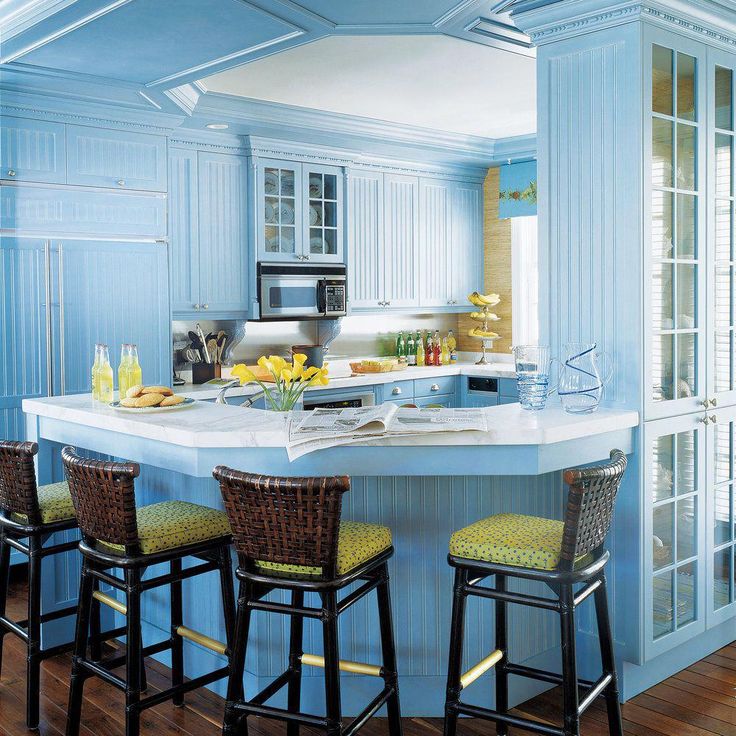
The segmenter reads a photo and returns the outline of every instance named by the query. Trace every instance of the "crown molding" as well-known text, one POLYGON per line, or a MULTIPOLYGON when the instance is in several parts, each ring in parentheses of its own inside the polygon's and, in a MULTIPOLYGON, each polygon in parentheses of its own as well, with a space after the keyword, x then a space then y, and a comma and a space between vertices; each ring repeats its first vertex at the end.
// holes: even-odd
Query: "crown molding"
POLYGON ((520 29, 529 35, 535 45, 540 46, 584 34, 638 21, 650 22, 680 33, 684 33, 705 42, 732 50, 736 45, 736 8, 733 4, 714 0, 620 0, 613 2, 606 0, 516 0, 511 7, 512 18, 520 29))
POLYGON ((527 134, 529 135, 516 136, 496 139, 494 143, 494 151, 493 164, 502 164, 536 159, 537 155, 537 138, 536 134, 527 134))
POLYGON ((0 26, 3 32, 3 41, 5 42, 58 12, 74 4, 77 0, 7 0, 0 4, 0 26))
MULTIPOLYGON (((194 120, 210 119, 214 116, 230 124, 231 129, 243 134, 276 136, 280 139, 294 138, 302 141, 328 145, 335 140, 345 149, 360 149, 364 144, 379 145, 394 149, 398 146, 425 152, 429 157, 486 166, 493 156, 493 139, 412 126, 404 124, 223 94, 208 92, 200 96, 193 116, 194 120)), ((387 155, 393 155, 395 151, 386 150, 387 155)))

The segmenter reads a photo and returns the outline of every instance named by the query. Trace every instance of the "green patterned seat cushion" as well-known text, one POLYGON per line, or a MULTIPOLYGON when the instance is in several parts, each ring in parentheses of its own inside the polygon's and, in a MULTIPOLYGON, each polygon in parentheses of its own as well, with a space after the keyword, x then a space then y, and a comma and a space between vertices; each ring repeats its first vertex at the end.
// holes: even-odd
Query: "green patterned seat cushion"
MULTIPOLYGON (((72 500, 67 482, 63 481, 39 487, 37 493, 42 524, 50 524, 55 522, 64 521, 76 518, 72 500)), ((12 514, 10 519, 22 524, 28 524, 28 517, 23 514, 12 514)))
MULTIPOLYGON (((557 568, 560 558, 564 523, 560 521, 510 513, 490 516, 453 533, 450 542, 449 550, 451 555, 462 558, 481 561, 536 569, 553 570, 557 568)), ((589 562, 593 556, 587 555, 576 560, 576 566, 589 562)))
MULTIPOLYGON (((140 549, 143 554, 151 554, 169 550, 195 543, 230 535, 231 529, 225 512, 201 505, 180 501, 166 501, 137 508, 136 513, 140 549)), ((105 544, 104 546, 121 553, 125 551, 123 545, 105 544)))
MULTIPOLYGON (((341 521, 339 529, 336 571, 337 575, 343 575, 393 546, 391 531, 388 527, 368 523, 352 521, 341 521)), ((257 563, 262 569, 276 571, 282 573, 291 573, 311 575, 319 575, 323 573, 319 567, 301 566, 260 561, 257 563)))

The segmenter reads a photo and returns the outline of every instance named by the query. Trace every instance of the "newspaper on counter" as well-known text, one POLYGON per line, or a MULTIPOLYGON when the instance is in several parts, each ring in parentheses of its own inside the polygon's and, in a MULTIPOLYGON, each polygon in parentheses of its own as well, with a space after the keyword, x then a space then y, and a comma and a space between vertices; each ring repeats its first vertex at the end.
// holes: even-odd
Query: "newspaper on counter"
POLYGON ((292 460, 319 449, 354 443, 369 439, 390 436, 420 435, 424 433, 454 431, 487 431, 487 424, 485 414, 482 409, 418 408, 404 408, 388 402, 380 405, 354 408, 319 408, 309 412, 293 412, 289 426, 287 447, 288 457, 292 460))

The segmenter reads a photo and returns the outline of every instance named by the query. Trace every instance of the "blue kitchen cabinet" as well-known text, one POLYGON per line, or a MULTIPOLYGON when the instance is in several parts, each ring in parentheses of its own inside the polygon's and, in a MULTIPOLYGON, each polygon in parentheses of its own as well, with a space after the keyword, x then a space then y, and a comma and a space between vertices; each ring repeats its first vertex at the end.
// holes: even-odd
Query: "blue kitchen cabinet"
POLYGON ((382 271, 384 308, 402 308, 417 307, 419 303, 419 275, 417 267, 419 258, 418 240, 419 212, 419 182, 417 177, 394 174, 384 174, 384 224, 382 244, 382 271))
POLYGON ((63 123, 4 116, 0 120, 0 179, 52 183, 66 183, 65 125, 63 123))
POLYGON ((171 147, 169 161, 170 190, 169 195, 169 230, 171 249, 172 313, 179 318, 201 317, 201 312, 207 312, 207 318, 246 318, 248 308, 248 239, 246 225, 246 158, 242 156, 171 147))
POLYGON ((169 384, 171 376, 171 345, 168 292, 168 259, 166 246, 160 243, 95 240, 52 240, 50 266, 54 304, 53 365, 53 394, 57 395, 90 392, 90 372, 96 343, 108 344, 116 378, 122 343, 137 344, 144 382, 151 384, 169 384))
POLYGON ((351 169, 349 177, 348 227, 348 303, 351 311, 375 311, 382 308, 383 304, 383 174, 375 171, 351 169))
POLYGON ((433 407, 454 408, 457 406, 457 400, 455 394, 440 394, 435 396, 418 398, 416 396, 413 403, 419 408, 433 407))
POLYGON ((281 262, 344 263, 343 235, 344 231, 343 200, 344 174, 340 167, 259 158, 257 162, 256 237, 258 261, 281 262))
POLYGON ((88 186, 165 192, 167 188, 166 142, 165 136, 119 130, 69 125, 66 128, 67 169, 67 183, 88 186))
POLYGON ((420 281, 419 305, 423 308, 467 308, 467 294, 483 287, 483 271, 482 184, 434 178, 421 178, 420 183, 419 216, 420 228, 418 273, 420 281))
POLYGON ((74 233, 80 235, 109 235, 113 237, 148 238, 164 238, 166 234, 166 195, 155 193, 97 191, 92 189, 70 188, 61 186, 21 185, 0 187, 0 208, 3 228, 45 237, 74 233))

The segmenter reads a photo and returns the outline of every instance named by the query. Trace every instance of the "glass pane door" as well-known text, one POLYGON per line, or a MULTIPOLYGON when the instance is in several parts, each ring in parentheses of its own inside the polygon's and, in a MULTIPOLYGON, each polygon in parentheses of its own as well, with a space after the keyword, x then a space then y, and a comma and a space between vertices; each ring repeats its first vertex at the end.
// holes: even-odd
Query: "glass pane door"
POLYGON ((650 273, 651 347, 650 356, 652 417, 695 410, 705 376, 701 376, 700 354, 704 351, 699 282, 704 255, 699 235, 702 179, 698 149, 701 132, 698 80, 698 62, 695 57, 655 44, 652 49, 651 152, 651 232, 650 273))
POLYGON ((341 194, 342 178, 340 170, 327 167, 304 167, 304 187, 306 199, 306 233, 307 243, 305 251, 311 261, 333 261, 342 260, 341 225, 342 216, 341 207, 342 198, 341 194))
POLYGON ((646 427, 648 477, 646 502, 648 506, 645 543, 645 556, 648 560, 645 588, 651 590, 648 611, 648 649, 652 657, 691 635, 693 625, 699 627, 704 620, 704 587, 705 571, 701 551, 704 547, 702 523, 705 477, 704 453, 705 449, 705 427, 696 417, 685 417, 648 423, 646 427))
POLYGON ((263 194, 263 235, 262 252, 265 258, 284 256, 296 258, 299 249, 296 238, 297 234, 298 208, 296 197, 296 184, 298 173, 296 167, 273 165, 266 165, 263 170, 262 190, 263 194))
POLYGON ((734 329, 736 316, 734 299, 736 254, 734 243, 734 74, 731 68, 716 64, 709 72, 709 102, 712 124, 709 128, 709 174, 711 178, 711 209, 709 216, 713 231, 710 276, 711 285, 709 311, 711 315, 710 330, 713 340, 710 360, 712 377, 709 383, 710 398, 716 398, 719 403, 732 403, 736 398, 736 386, 736 347, 734 329))

